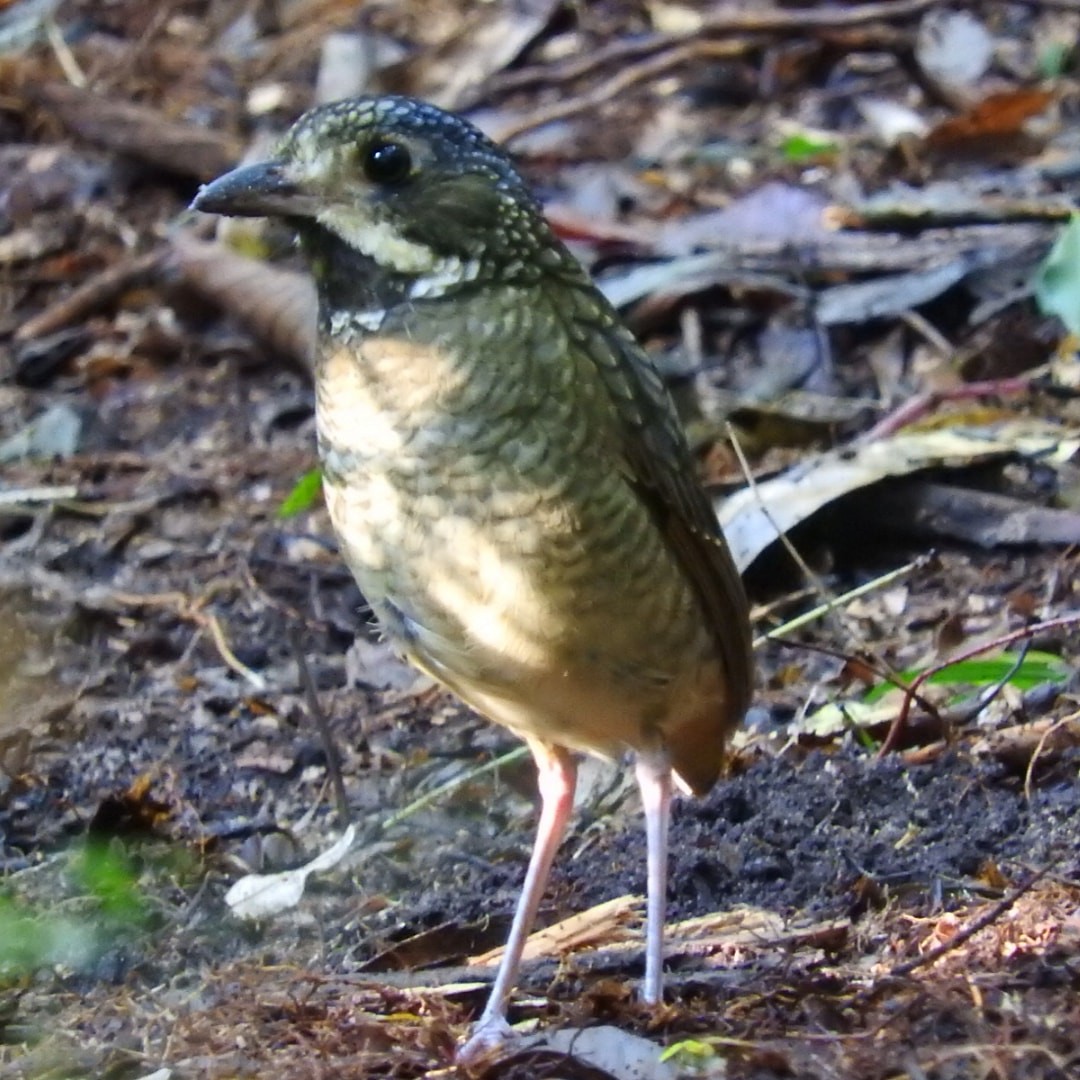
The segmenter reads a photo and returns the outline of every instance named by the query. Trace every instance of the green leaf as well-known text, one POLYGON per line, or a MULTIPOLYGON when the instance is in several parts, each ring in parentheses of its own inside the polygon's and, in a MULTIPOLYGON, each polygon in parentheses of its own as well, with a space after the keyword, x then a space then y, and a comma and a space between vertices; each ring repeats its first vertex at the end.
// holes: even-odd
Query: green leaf
POLYGON ((1048 43, 1037 56, 1037 65, 1040 76, 1044 79, 1056 79, 1064 75, 1068 67, 1073 46, 1064 41, 1059 40, 1048 43))
POLYGON ((716 1049, 706 1041, 690 1038, 673 1043, 662 1052, 659 1059, 661 1063, 673 1061, 685 1066, 689 1066, 694 1063, 700 1063, 716 1056, 716 1049))
MULTIPOLYGON (((1008 676, 1008 683, 1022 690, 1049 683, 1062 683, 1067 681, 1071 674, 1070 666, 1065 660, 1053 654, 1030 650, 1018 665, 1018 655, 1008 652, 958 662, 947 666, 927 679, 927 684, 940 686, 961 685, 977 687, 992 686, 1008 676)), ((872 704, 894 688, 890 683, 883 683, 870 690, 862 700, 865 705, 872 704)), ((909 669, 898 673, 900 679, 908 683, 917 677, 923 669, 909 669)))
POLYGON ((47 951, 46 931, 35 921, 26 910, 7 897, 0 897, 0 972, 8 973, 14 969, 14 973, 32 970, 41 963, 47 951))
POLYGON ((98 900, 103 914, 129 924, 139 922, 144 915, 146 906, 137 886, 135 871, 127 855, 119 849, 103 843, 88 843, 74 860, 72 866, 73 875, 80 881, 87 892, 98 900))
POLYGON ((780 149, 784 157, 789 161, 796 162, 835 155, 839 148, 837 142, 806 132, 800 132, 787 137, 780 145, 780 149))
POLYGON ((303 474, 283 501, 278 511, 278 517, 285 518, 295 516, 308 510, 315 504, 321 491, 322 477, 320 468, 315 468, 303 474))
MULTIPOLYGON (((1006 678, 1009 684, 1023 690, 1039 685, 1067 682, 1072 674, 1069 663, 1056 655, 1029 650, 1021 663, 1017 663, 1019 654, 1006 653, 954 663, 933 674, 926 681, 931 685, 964 688, 949 699, 949 706, 970 699, 972 690, 996 685, 1006 678)), ((822 738, 831 738, 851 730, 864 748, 874 749, 874 741, 865 729, 889 723, 895 718, 899 700, 904 692, 886 681, 873 687, 859 701, 831 701, 804 718, 797 726, 799 733, 822 738)), ((926 669, 898 671, 897 677, 908 684, 926 669)))
POLYGON ((1034 284, 1035 297, 1042 313, 1057 315, 1070 333, 1075 335, 1080 334, 1080 214, 1074 213, 1056 241, 1052 249, 1037 271, 1034 284))

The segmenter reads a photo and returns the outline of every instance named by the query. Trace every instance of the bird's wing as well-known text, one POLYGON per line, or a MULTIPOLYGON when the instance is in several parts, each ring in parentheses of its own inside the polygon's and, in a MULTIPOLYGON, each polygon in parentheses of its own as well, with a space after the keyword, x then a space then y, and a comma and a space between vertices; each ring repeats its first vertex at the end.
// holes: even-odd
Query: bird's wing
POLYGON ((629 479, 649 509, 675 557, 693 585, 718 648, 727 679, 726 716, 719 718, 725 733, 739 723, 749 704, 754 675, 747 601, 742 582, 708 498, 697 479, 696 467, 671 398, 653 362, 611 309, 596 309, 596 296, 583 291, 575 320, 583 331, 574 335, 586 348, 609 393, 617 414, 622 455, 629 479))

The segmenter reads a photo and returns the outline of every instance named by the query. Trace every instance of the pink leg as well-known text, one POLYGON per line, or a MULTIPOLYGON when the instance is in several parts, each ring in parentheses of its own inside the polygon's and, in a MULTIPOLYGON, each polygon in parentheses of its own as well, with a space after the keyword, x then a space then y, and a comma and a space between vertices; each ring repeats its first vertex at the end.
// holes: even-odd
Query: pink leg
POLYGON ((537 765, 542 808, 532 855, 504 953, 486 1006, 471 1035, 457 1053, 457 1063, 467 1063, 501 1044, 511 1032, 505 1016, 509 999, 517 979, 523 949, 533 924, 556 851, 561 841, 572 809, 576 778, 576 761, 566 749, 530 741, 529 745, 537 765))
POLYGON ((667 847, 672 789, 671 769, 666 753, 639 754, 636 761, 636 774, 644 809, 647 845, 647 890, 646 969, 641 995, 646 1004, 661 1004, 663 985, 663 941, 666 910, 667 872, 667 847))

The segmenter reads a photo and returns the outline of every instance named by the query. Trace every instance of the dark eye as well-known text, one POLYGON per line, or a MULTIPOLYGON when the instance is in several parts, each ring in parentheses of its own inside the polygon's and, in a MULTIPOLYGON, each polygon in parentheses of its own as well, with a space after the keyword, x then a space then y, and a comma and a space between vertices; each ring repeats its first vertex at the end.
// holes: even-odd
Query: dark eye
POLYGON ((371 182, 383 185, 396 185, 407 179, 412 170, 412 157, 408 148, 402 144, 387 140, 379 140, 366 149, 363 160, 363 167, 365 175, 371 182))

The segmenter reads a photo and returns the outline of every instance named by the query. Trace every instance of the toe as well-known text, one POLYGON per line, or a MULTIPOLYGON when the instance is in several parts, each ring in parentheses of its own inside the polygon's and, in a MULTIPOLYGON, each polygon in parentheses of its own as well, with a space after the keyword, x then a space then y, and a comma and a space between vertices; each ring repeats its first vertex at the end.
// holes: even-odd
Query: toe
POLYGON ((512 1031, 506 1020, 502 1016, 479 1021, 468 1038, 459 1048, 455 1056, 455 1062, 460 1065, 471 1065, 494 1054, 512 1038, 512 1031))

